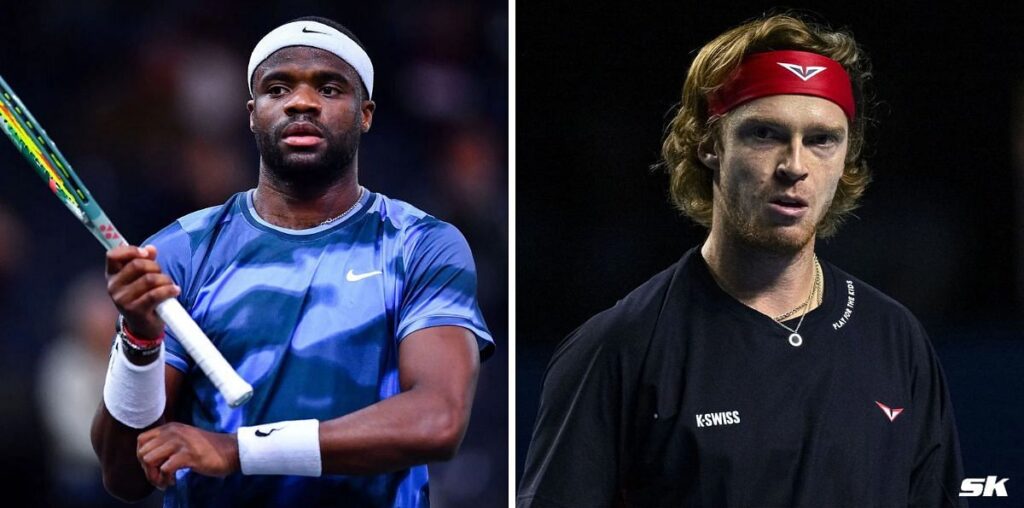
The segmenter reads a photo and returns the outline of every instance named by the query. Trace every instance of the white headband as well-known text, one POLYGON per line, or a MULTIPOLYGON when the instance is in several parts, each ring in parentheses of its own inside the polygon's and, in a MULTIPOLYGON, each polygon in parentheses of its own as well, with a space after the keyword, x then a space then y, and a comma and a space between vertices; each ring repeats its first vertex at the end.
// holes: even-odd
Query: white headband
POLYGON ((353 67, 362 80, 367 90, 368 95, 372 96, 374 75, 372 62, 364 50, 348 36, 332 27, 315 21, 298 21, 285 24, 273 30, 261 39, 252 52, 248 66, 248 79, 250 95, 254 96, 252 85, 253 74, 257 66, 278 50, 290 46, 307 46, 321 49, 333 53, 353 67))

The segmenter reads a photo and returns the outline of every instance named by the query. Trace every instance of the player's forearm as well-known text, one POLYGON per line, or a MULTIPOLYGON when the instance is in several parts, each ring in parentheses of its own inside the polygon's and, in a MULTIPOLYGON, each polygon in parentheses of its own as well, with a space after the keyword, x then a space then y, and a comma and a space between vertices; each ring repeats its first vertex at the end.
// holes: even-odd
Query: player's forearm
POLYGON ((399 352, 399 381, 401 393, 344 416, 327 421, 295 420, 240 428, 238 434, 239 467, 246 474, 298 474, 308 476, 327 474, 376 474, 400 470, 427 462, 450 459, 458 449, 468 424, 479 367, 479 355, 475 336, 467 329, 455 326, 436 326, 412 332, 402 341, 399 352))
POLYGON ((320 446, 324 474, 370 474, 394 471, 429 462, 452 459, 461 443, 469 420, 473 388, 466 397, 447 397, 433 392, 410 390, 340 418, 322 422, 320 426, 320 446))
POLYGON ((127 501, 135 501, 144 498, 152 491, 152 485, 138 459, 137 452, 139 435, 149 429, 163 425, 167 419, 166 408, 172 406, 184 377, 181 372, 164 364, 161 354, 139 356, 121 351, 121 343, 116 343, 104 387, 103 397, 93 421, 91 436, 93 447, 101 464, 104 485, 110 494, 127 501), (130 364, 147 371, 125 372, 124 366, 130 364))
MULTIPOLYGON (((105 405, 101 402, 93 421, 91 432, 92 445, 100 461, 104 486, 111 495, 129 503, 143 499, 152 492, 153 488, 146 478, 136 455, 136 446, 138 435, 148 429, 134 429, 119 422, 111 416, 105 405)), ((149 427, 155 427, 164 423, 165 419, 161 418, 149 427)))

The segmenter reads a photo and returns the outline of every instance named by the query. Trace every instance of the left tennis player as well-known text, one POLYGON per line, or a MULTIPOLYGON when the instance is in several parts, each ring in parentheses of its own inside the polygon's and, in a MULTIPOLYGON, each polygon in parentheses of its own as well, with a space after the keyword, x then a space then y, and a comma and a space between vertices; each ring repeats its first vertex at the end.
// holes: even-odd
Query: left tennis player
POLYGON ((493 341, 477 305, 475 268, 468 245, 457 229, 405 203, 366 189, 358 184, 358 145, 372 124, 374 72, 370 57, 356 37, 343 26, 324 18, 300 18, 272 30, 254 47, 248 70, 250 125, 261 156, 257 189, 237 193, 224 204, 182 217, 138 247, 117 248, 107 255, 108 290, 122 317, 92 435, 108 491, 122 500, 138 500, 156 488, 165 489, 165 506, 195 507, 262 506, 341 506, 422 507, 430 505, 426 463, 453 457, 468 425, 480 359, 493 349, 493 341), (254 387, 254 398, 238 410, 229 407, 153 311, 166 298, 178 298, 235 369, 254 387))

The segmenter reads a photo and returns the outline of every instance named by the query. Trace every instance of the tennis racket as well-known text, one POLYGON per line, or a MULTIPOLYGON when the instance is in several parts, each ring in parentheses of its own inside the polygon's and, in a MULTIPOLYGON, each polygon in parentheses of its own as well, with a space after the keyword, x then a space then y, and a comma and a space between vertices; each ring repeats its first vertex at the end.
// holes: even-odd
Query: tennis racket
MULTIPOLYGON (((52 141, 2 77, 0 77, 0 118, 6 135, 48 185, 50 189, 108 251, 116 247, 128 244, 108 218, 52 141)), ((214 384, 231 407, 236 407, 246 402, 252 395, 252 387, 237 374, 176 299, 171 298, 158 305, 156 311, 196 363, 214 384)))

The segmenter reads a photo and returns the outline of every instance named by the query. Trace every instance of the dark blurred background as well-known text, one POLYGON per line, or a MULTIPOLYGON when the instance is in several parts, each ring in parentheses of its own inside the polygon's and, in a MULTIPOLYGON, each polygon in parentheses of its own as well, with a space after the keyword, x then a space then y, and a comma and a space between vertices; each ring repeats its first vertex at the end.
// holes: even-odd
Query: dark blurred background
MULTIPOLYGON (((1010 476, 1009 495, 1024 499, 1024 471, 1024 451, 1018 435, 1024 421, 1024 338, 1022 318, 1024 282, 1024 53, 1020 30, 1024 23, 1020 3, 958 4, 853 1, 822 3, 802 12, 837 27, 849 27, 874 61, 878 125, 869 132, 869 162, 875 177, 862 206, 833 240, 818 243, 820 255, 904 303, 923 321, 940 353, 952 393, 968 476, 1010 476)), ((517 364, 516 477, 518 482, 532 430, 543 372, 555 345, 570 331, 679 258, 689 248, 702 242, 706 231, 678 215, 667 202, 667 176, 658 168, 663 131, 675 110, 688 66, 701 46, 725 30, 774 7, 766 2, 664 2, 648 4, 552 1, 520 6, 517 13, 517 136, 516 317, 517 364)))
MULTIPOLYGON (((245 71, 251 49, 268 30, 303 14, 331 17, 352 29, 368 49, 375 66, 377 108, 372 131, 363 137, 360 180, 366 187, 409 202, 457 226, 468 238, 478 266, 480 302, 498 345, 496 355, 483 364, 469 433, 455 461, 431 466, 431 499, 440 507, 504 506, 508 495, 507 384, 507 264, 508 6, 502 1, 392 1, 374 2, 280 1, 75 2, 44 0, 36 2, 3 1, 5 28, 0 34, 0 72, 52 137, 123 234, 137 243, 189 211, 222 203, 230 194, 255 186, 258 157, 248 125, 245 71)), ((21 499, 19 506, 113 506, 98 485, 99 476, 86 433, 99 400, 115 313, 104 292, 102 249, 52 195, 7 141, 0 148, 0 428, 0 488, 8 499, 21 499)))

